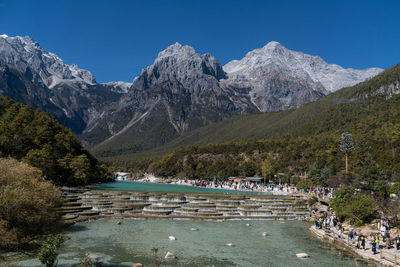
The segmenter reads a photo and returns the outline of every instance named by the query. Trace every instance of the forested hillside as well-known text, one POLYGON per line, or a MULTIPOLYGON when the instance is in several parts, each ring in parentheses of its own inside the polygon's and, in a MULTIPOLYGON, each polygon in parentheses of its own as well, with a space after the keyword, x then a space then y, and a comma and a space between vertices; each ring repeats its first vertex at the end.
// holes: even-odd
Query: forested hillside
POLYGON ((141 158, 137 159, 119 158, 113 160, 114 166, 130 167, 135 170, 149 170, 160 176, 179 176, 193 178, 226 178, 231 175, 257 175, 270 177, 275 172, 285 173, 284 179, 288 181, 306 173, 318 184, 327 185, 346 179, 345 183, 353 183, 357 181, 365 186, 374 186, 376 181, 397 181, 400 173, 399 153, 400 139, 400 98, 397 94, 400 90, 400 64, 371 79, 356 86, 343 89, 323 99, 306 105, 296 110, 266 114, 243 116, 199 129, 183 136, 176 142, 171 143, 168 147, 164 147, 165 151, 181 145, 187 145, 165 155, 161 160, 141 158), (342 131, 352 133, 355 150, 349 154, 350 174, 345 177, 342 172, 344 168, 344 154, 338 149, 342 131))
MULTIPOLYGON (((342 89, 320 100, 305 105, 297 109, 271 113, 238 116, 234 118, 191 131, 166 145, 155 150, 140 154, 127 155, 110 159, 120 161, 149 156, 153 157, 172 151, 178 147, 196 144, 201 145, 212 143, 221 143, 233 141, 241 141, 265 139, 307 137, 327 133, 339 134, 344 131, 358 131, 361 125, 369 125, 372 129, 376 126, 381 126, 385 124, 394 124, 399 118, 399 101, 397 95, 400 91, 400 63, 367 81, 352 87, 342 89)), ((105 154, 98 154, 98 156, 105 156, 105 154)))
POLYGON ((99 163, 89 152, 83 149, 80 143, 69 129, 61 125, 48 114, 43 113, 39 110, 34 111, 31 107, 16 103, 7 97, 0 96, 0 157, 11 157, 29 164, 40 169, 47 180, 51 180, 55 185, 83 185, 96 182, 103 182, 108 180, 110 176, 106 168, 99 163))

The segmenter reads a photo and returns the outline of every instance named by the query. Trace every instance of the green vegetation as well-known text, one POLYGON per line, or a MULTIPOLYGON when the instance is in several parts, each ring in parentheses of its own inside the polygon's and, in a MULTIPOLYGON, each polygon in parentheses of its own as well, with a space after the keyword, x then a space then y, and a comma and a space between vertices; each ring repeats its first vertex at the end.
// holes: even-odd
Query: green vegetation
POLYGON ((309 198, 307 202, 308 202, 308 206, 309 204, 310 206, 318 202, 318 198, 314 196, 310 198, 309 198))
POLYGON ((38 258, 41 262, 41 263, 46 265, 46 267, 51 267, 56 266, 56 262, 58 254, 57 250, 61 245, 64 241, 64 237, 61 233, 56 235, 49 235, 46 240, 41 247, 38 254, 38 258))
POLYGON ((241 116, 189 132, 162 147, 141 154, 129 155, 106 159, 107 163, 116 168, 129 169, 135 172, 150 171, 159 176, 186 177, 192 179, 226 179, 230 176, 258 176, 277 182, 278 177, 284 183, 297 184, 298 189, 309 189, 316 186, 345 187, 337 192, 333 206, 338 216, 355 224, 362 224, 374 218, 378 209, 386 214, 392 214, 394 220, 399 212, 393 200, 389 200, 390 193, 400 194, 400 160, 398 151, 400 147, 400 96, 397 89, 400 83, 400 64, 367 81, 352 87, 342 89, 320 100, 306 105, 298 109, 272 113, 241 116), (274 176, 279 172, 280 176, 274 176))
MULTIPOLYGON (((139 158, 156 158, 163 154, 168 153, 179 147, 194 145, 202 146, 212 143, 241 142, 249 140, 272 139, 290 139, 294 140, 324 134, 340 135, 343 131, 353 133, 353 137, 358 132, 373 130, 377 127, 381 128, 388 127, 386 134, 394 136, 396 140, 387 139, 388 144, 398 147, 399 140, 396 136, 400 135, 400 128, 394 129, 394 125, 400 122, 398 109, 400 102, 399 96, 392 93, 393 89, 390 85, 396 85, 400 80, 400 63, 369 80, 352 87, 344 88, 320 100, 305 105, 295 110, 288 110, 279 112, 240 116, 188 132, 164 146, 148 151, 137 154, 126 155, 109 158, 106 162, 112 162, 117 166, 124 167, 134 165, 139 158)), ((107 151, 96 150, 96 155, 106 157, 110 155, 107 151)))
POLYGON ((18 162, 17 160, 0 158, 0 249, 23 249, 40 235, 53 230, 57 228, 60 216, 56 210, 61 204, 61 192, 53 185, 42 177, 41 171, 24 163, 18 162))
POLYGON ((0 96, 0 156, 5 157, 12 157, 27 163, 42 170, 42 172, 46 179, 50 180, 58 185, 83 185, 96 182, 107 181, 110 176, 106 168, 98 163, 97 159, 92 156, 88 151, 84 150, 79 142, 69 129, 62 126, 49 115, 37 110, 35 111, 29 107, 15 102, 4 96, 0 96))
POLYGON ((336 191, 330 205, 335 212, 336 216, 337 216, 342 220, 346 219, 350 219, 351 224, 360 225, 370 221, 376 217, 377 213, 374 198, 369 194, 364 194, 356 193, 353 187, 343 187, 336 191))
POLYGON ((87 256, 85 256, 81 261, 79 265, 76 266, 79 267, 95 267, 96 265, 96 264, 92 259, 87 256))
POLYGON ((158 258, 157 255, 159 249, 154 247, 154 248, 151 249, 154 254, 153 257, 153 262, 151 266, 153 267, 157 267, 161 265, 161 262, 156 258, 158 258))

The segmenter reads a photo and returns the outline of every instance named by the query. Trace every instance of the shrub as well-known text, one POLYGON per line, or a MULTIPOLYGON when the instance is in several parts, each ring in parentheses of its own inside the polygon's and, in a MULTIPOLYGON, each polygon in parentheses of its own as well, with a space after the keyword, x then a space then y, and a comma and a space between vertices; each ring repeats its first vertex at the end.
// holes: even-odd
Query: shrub
POLYGON ((15 249, 24 244, 28 243, 39 235, 45 233, 56 226, 61 216, 55 211, 61 203, 61 192, 53 185, 41 176, 41 171, 24 163, 18 162, 17 160, 0 158, 0 248, 9 249, 15 249))
POLYGON ((46 265, 46 267, 50 267, 54 266, 55 263, 58 255, 57 249, 60 247, 64 240, 64 236, 62 234, 59 234, 55 235, 49 235, 46 240, 41 247, 39 252, 38 254, 38 258, 41 262, 41 263, 46 265))
POLYGON ((361 225, 370 221, 375 218, 377 214, 375 208, 375 202, 373 198, 369 195, 365 195, 360 193, 356 193, 352 187, 343 187, 335 192, 334 197, 331 201, 330 206, 334 210, 336 215, 342 220, 349 219, 351 224, 361 225))
POLYGON ((296 185, 297 189, 311 189, 313 186, 313 184, 311 180, 300 180, 296 185))
POLYGON ((308 199, 308 203, 310 206, 318 202, 318 198, 314 196, 308 199))

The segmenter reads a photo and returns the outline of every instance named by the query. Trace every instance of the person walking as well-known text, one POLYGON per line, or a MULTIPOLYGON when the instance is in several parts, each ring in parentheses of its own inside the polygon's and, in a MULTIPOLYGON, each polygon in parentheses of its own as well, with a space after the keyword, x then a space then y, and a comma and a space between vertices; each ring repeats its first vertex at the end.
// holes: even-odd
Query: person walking
POLYGON ((377 253, 376 247, 376 243, 374 242, 370 243, 372 244, 372 251, 374 255, 377 253))
POLYGON ((364 251, 365 249, 365 238, 363 235, 361 238, 361 246, 363 249, 364 251))
POLYGON ((378 233, 375 237, 376 250, 378 254, 380 248, 379 243, 380 242, 379 238, 379 234, 378 233))

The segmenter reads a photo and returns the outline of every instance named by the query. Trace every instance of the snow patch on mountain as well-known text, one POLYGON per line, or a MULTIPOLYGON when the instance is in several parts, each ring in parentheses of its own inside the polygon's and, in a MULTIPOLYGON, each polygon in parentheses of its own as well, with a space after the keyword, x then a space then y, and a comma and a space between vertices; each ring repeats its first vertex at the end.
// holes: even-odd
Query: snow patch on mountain
POLYGON ((132 83, 125 82, 119 81, 115 82, 102 83, 105 85, 110 86, 112 91, 120 93, 127 93, 132 85, 132 83))
POLYGON ((72 84, 76 83, 81 84, 88 84, 93 85, 97 83, 91 72, 80 68, 76 64, 70 65, 67 64, 55 54, 47 51, 41 48, 38 43, 34 41, 28 36, 23 37, 19 36, 12 37, 2 34, 0 40, 0 65, 6 65, 23 73, 27 72, 38 73, 39 77, 46 86, 52 88, 59 84, 63 83, 72 84))
POLYGON ((263 47, 254 50, 247 53, 245 57, 240 60, 233 60, 227 63, 223 68, 231 80, 254 80, 258 79, 266 73, 277 72, 281 72, 290 73, 291 76, 305 80, 311 80, 315 83, 321 83, 328 92, 334 92, 341 88, 351 86, 368 79, 383 71, 383 69, 377 68, 371 68, 363 70, 349 69, 345 69, 338 65, 325 62, 321 57, 309 55, 301 52, 298 52, 287 49, 278 42, 272 41, 263 47))

